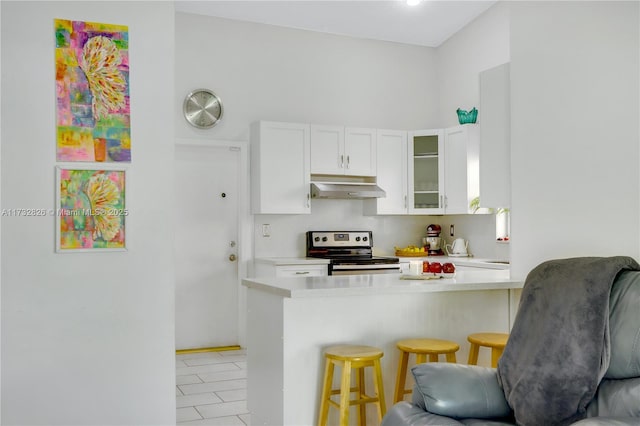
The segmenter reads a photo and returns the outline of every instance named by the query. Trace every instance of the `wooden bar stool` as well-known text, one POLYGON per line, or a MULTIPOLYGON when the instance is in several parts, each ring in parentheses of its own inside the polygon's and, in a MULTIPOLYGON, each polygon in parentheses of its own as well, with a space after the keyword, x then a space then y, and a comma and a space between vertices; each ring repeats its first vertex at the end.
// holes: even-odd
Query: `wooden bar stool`
POLYGON ((330 405, 337 407, 340 415, 339 426, 347 426, 349 422, 349 408, 353 405, 359 405, 358 415, 359 425, 366 425, 366 403, 373 403, 377 405, 380 422, 386 411, 380 360, 383 355, 383 351, 376 347, 351 345, 340 345, 327 348, 324 352, 326 363, 318 422, 318 426, 326 425, 330 405), (373 367, 373 377, 375 396, 369 396, 365 394, 364 367, 373 367), (335 364, 342 367, 341 378, 341 384, 339 389, 332 389, 333 376, 335 364), (351 374, 353 369, 356 374, 356 383, 354 387, 351 386, 351 374), (340 394, 339 403, 332 400, 330 396, 340 394), (356 392, 356 399, 350 399, 350 392, 356 392))
POLYGON ((471 365, 477 365, 480 346, 491 348, 491 366, 496 369, 498 361, 502 354, 507 342, 509 335, 508 333, 475 333, 469 335, 467 338, 471 344, 469 353, 468 364, 471 365))
POLYGON ((398 402, 404 399, 404 395, 412 392, 411 388, 405 389, 409 355, 416 354, 416 364, 427 363, 427 354, 429 362, 438 362, 438 358, 440 354, 446 355, 446 361, 452 363, 456 362, 456 353, 459 349, 459 345, 454 342, 445 340, 425 338, 412 339, 400 340, 396 344, 401 353, 399 359, 394 397, 394 403, 398 402))

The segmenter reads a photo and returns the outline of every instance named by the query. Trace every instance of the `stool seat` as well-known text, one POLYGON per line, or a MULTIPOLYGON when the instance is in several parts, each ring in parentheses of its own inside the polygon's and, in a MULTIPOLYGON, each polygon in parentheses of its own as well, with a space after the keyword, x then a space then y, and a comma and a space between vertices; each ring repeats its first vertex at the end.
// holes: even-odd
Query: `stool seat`
POLYGON ((383 355, 383 351, 376 347, 359 345, 338 345, 325 348, 324 355, 326 360, 318 421, 318 426, 323 426, 327 424, 329 407, 333 406, 339 409, 339 426, 345 426, 349 425, 349 408, 353 405, 358 405, 358 425, 366 425, 366 417, 365 404, 374 402, 377 406, 379 419, 381 422, 386 410, 380 360, 383 355), (373 367, 374 396, 370 396, 365 393, 364 368, 373 367), (332 389, 334 369, 336 365, 342 368, 339 389, 332 389), (352 372, 355 373, 355 386, 351 386, 352 372), (334 395, 340 395, 337 403, 330 398, 334 395), (355 399, 350 399, 350 393, 355 393, 355 399))
POLYGON ((394 403, 401 401, 406 394, 412 393, 412 388, 406 389, 406 380, 408 365, 408 359, 410 354, 416 354, 416 364, 427 363, 427 355, 430 362, 438 362, 439 355, 445 355, 447 362, 456 363, 456 357, 455 352, 459 351, 459 345, 454 342, 446 340, 427 338, 415 338, 413 339, 406 339, 396 342, 396 346, 401 352, 399 360, 394 397, 394 403))
POLYGON ((508 340, 510 334, 506 333, 483 332, 479 333, 475 333, 468 335, 467 340, 471 343, 468 362, 469 365, 477 365, 480 346, 491 348, 491 366, 496 369, 498 361, 502 354, 508 340))
POLYGON ((378 348, 370 346, 346 345, 337 345, 325 349, 324 353, 327 358, 343 361, 349 359, 352 361, 369 361, 383 357, 383 351, 378 348))
POLYGON ((445 340, 425 338, 419 339, 407 339, 398 341, 396 345, 400 350, 412 353, 429 354, 443 354, 454 353, 459 350, 459 345, 454 342, 445 340))

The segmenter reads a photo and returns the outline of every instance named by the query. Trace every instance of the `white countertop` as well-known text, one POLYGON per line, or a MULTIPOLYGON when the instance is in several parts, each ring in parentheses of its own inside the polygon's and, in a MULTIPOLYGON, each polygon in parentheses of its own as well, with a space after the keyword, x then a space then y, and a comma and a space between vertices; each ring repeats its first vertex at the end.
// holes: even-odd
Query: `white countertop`
MULTIPOLYGON (((412 260, 442 262, 450 262, 455 265, 477 267, 487 269, 504 270, 509 269, 510 264, 498 263, 492 263, 493 259, 489 259, 470 257, 429 256, 418 257, 387 256, 390 257, 398 257, 401 263, 407 263, 412 260)), ((328 259, 305 257, 270 257, 268 258, 257 258, 253 261, 257 263, 262 263, 275 266, 296 265, 320 265, 329 263, 328 259)))
POLYGON ((474 267, 488 269, 505 270, 510 268, 509 263, 498 263, 496 259, 492 259, 471 257, 436 256, 408 257, 397 256, 401 263, 407 263, 412 260, 429 261, 444 263, 445 262, 450 262, 456 265, 474 267))
POLYGON ((263 291, 288 298, 368 295, 463 291, 473 291, 507 289, 518 289, 523 287, 523 281, 509 279, 509 270, 480 270, 476 271, 458 271, 454 278, 443 278, 435 280, 408 280, 400 279, 400 274, 390 274, 339 276, 275 278, 248 278, 242 280, 242 284, 249 288, 263 291))

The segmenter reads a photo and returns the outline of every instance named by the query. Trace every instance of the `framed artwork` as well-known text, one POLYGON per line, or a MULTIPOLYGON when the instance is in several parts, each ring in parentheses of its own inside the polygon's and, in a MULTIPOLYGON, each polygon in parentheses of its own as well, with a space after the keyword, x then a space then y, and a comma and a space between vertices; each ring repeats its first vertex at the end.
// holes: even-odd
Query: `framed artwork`
POLYGON ((89 22, 55 19, 55 53, 57 162, 131 162, 129 81, 128 26, 89 22))
POLYGON ((99 251, 126 251, 126 227, 129 211, 126 203, 127 183, 126 168, 121 166, 111 166, 101 164, 93 166, 86 165, 78 166, 56 166, 56 251, 60 253, 64 252, 99 251))

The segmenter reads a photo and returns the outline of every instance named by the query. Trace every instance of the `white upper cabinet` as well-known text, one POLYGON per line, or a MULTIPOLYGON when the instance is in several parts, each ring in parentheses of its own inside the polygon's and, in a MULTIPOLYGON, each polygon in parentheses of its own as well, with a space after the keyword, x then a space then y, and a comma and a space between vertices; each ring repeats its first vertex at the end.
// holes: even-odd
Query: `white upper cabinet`
POLYGON ((365 215, 431 215, 471 213, 470 203, 479 193, 479 127, 473 123, 445 129, 407 131, 354 128, 349 127, 261 121, 253 124, 251 130, 251 156, 252 210, 253 214, 310 214, 310 181, 312 176, 351 176, 373 181, 386 192, 386 197, 364 200, 365 215))
POLYGON ((325 175, 376 176, 376 129, 353 128, 340 126, 317 125, 311 125, 311 173, 325 175))
POLYGON ((331 175, 344 174, 345 157, 344 152, 345 147, 344 126, 314 125, 313 123, 310 127, 311 135, 311 174, 327 174, 331 175))
POLYGON ((444 184, 444 210, 446 214, 462 214, 473 213, 469 207, 471 202, 479 193, 479 130, 477 124, 467 124, 445 129, 444 140, 445 149, 444 153, 445 161, 444 169, 445 173, 444 184))
POLYGON ((407 132, 395 130, 377 130, 376 149, 377 153, 377 183, 386 193, 386 197, 366 200, 364 204, 364 210, 366 215, 387 214, 407 214, 408 210, 407 197, 407 186, 408 182, 407 165, 407 132))
POLYGON ((347 127, 345 130, 345 149, 346 163, 345 174, 359 176, 376 176, 377 165, 376 160, 377 156, 376 143, 377 134, 376 129, 362 128, 353 128, 347 127))
POLYGON ((310 126, 306 124, 260 121, 252 124, 251 129, 251 200, 252 214, 310 214, 310 126))
POLYGON ((480 73, 479 81, 480 87, 480 118, 479 122, 480 130, 480 203, 482 207, 497 208, 508 208, 510 204, 510 112, 510 89, 509 64, 507 63, 480 73))
POLYGON ((425 130, 408 132, 408 213, 413 214, 444 214, 444 132, 441 128, 436 130, 425 130))
POLYGON ((408 214, 464 214, 471 213, 469 206, 472 199, 478 195, 479 182, 478 171, 479 164, 478 129, 475 124, 467 124, 446 129, 428 130, 410 132, 408 140, 408 214))

